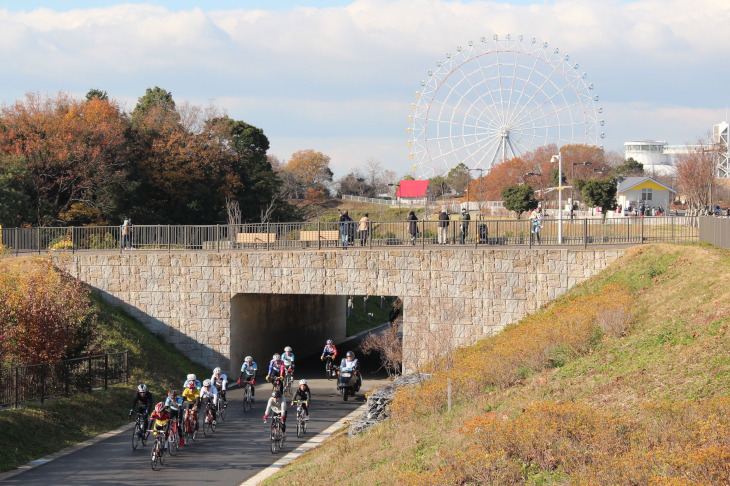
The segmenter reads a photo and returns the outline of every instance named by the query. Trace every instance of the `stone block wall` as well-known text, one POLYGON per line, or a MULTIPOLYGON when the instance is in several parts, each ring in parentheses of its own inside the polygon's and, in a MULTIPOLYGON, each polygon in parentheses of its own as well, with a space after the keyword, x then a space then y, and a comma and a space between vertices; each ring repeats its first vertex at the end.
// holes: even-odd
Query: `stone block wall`
POLYGON ((123 307, 145 325, 196 361, 213 367, 231 358, 231 300, 238 294, 369 295, 400 296, 404 303, 404 350, 407 370, 432 355, 434 351, 472 343, 481 337, 492 334, 532 312, 603 269, 623 254, 623 249, 485 249, 479 248, 410 249, 299 250, 291 251, 132 253, 118 254, 84 253, 55 257, 56 263, 101 292, 110 302, 123 307))

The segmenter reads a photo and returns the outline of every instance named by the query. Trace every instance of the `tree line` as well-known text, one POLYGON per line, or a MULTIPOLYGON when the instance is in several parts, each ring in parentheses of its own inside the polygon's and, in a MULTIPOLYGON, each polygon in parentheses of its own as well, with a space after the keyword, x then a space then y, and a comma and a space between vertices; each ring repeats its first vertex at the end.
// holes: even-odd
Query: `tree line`
POLYGON ((302 219, 302 211, 288 202, 291 198, 326 196, 332 176, 327 155, 311 150, 299 151, 285 164, 268 155, 269 141, 262 129, 227 116, 219 108, 176 103, 169 91, 149 87, 130 113, 104 91, 93 89, 80 99, 63 92, 50 96, 30 93, 0 111, 0 224, 5 226, 100 225, 118 224, 127 216, 137 224, 217 224, 231 222, 231 207, 235 205, 238 222, 293 221, 302 219))

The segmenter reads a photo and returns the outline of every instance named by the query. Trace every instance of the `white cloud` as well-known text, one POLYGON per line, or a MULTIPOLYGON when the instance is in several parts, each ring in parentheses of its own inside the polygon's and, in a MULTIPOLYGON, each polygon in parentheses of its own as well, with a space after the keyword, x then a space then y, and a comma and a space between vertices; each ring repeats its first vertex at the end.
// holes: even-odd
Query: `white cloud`
POLYGON ((336 175, 371 157, 382 160, 401 174, 412 168, 405 147, 408 107, 421 79, 447 51, 491 34, 523 34, 559 47, 586 70, 605 106, 607 148, 620 149, 628 138, 657 138, 680 143, 701 135, 724 116, 729 69, 723 60, 730 6, 726 0, 644 0, 628 2, 568 0, 522 6, 493 2, 448 2, 437 0, 357 0, 346 7, 317 9, 204 11, 198 8, 176 12, 146 4, 122 4, 111 7, 62 11, 39 9, 24 14, 0 10, 0 74, 3 78, 0 97, 8 104, 27 91, 84 93, 91 87, 102 89, 133 106, 146 88, 158 85, 172 92, 176 99, 205 104, 212 99, 233 117, 261 126, 272 141, 272 153, 285 158, 298 149, 313 148, 331 155, 336 175))

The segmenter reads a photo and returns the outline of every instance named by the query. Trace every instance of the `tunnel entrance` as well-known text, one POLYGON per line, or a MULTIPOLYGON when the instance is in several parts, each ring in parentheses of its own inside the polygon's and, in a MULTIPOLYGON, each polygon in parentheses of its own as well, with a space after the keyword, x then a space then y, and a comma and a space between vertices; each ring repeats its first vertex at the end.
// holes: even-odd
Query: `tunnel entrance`
POLYGON ((267 365, 273 354, 282 352, 285 346, 292 346, 297 357, 305 357, 320 352, 326 339, 340 341, 346 337, 346 296, 291 294, 236 294, 231 301, 231 327, 230 372, 232 376, 237 376, 244 358, 248 355, 253 357, 260 369, 267 365))
POLYGON ((357 334, 379 326, 390 321, 394 316, 393 305, 397 299, 391 296, 280 294, 236 294, 231 301, 230 379, 237 376, 244 358, 248 355, 252 356, 261 369, 268 363, 274 353, 282 353, 284 346, 291 346, 298 359, 321 353, 326 340, 331 339, 338 344, 357 334))

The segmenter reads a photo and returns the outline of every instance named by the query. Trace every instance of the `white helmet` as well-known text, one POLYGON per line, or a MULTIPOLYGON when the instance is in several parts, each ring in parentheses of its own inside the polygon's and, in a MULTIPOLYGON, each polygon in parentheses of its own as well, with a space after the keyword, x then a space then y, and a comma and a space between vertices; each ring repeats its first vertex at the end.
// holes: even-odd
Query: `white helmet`
POLYGON ((211 380, 209 379, 205 379, 203 383, 203 387, 207 387, 211 386, 211 380))
POLYGON ((246 356, 244 360, 246 362, 251 362, 253 361, 251 356, 246 356))
POLYGON ((138 386, 138 392, 143 393, 147 391, 147 386, 145 384, 141 384, 139 385, 138 386))
POLYGON ((305 379, 301 379, 299 382, 300 387, 302 385, 307 385, 307 380, 305 379))
POLYGON ((187 377, 187 381, 196 381, 197 379, 196 375, 194 374, 188 374, 187 377))
POLYGON ((274 354, 272 358, 273 358, 273 360, 277 361, 281 359, 281 358, 280 354, 276 353, 277 354, 274 354))
POLYGON ((284 351, 287 352, 292 352, 292 348, 289 346, 288 346, 284 348, 284 351))
POLYGON ((332 345, 333 343, 334 342, 330 339, 329 338, 326 342, 327 345, 332 345))
POLYGON ((222 374, 222 369, 220 367, 216 367, 213 371, 213 375, 222 374))

